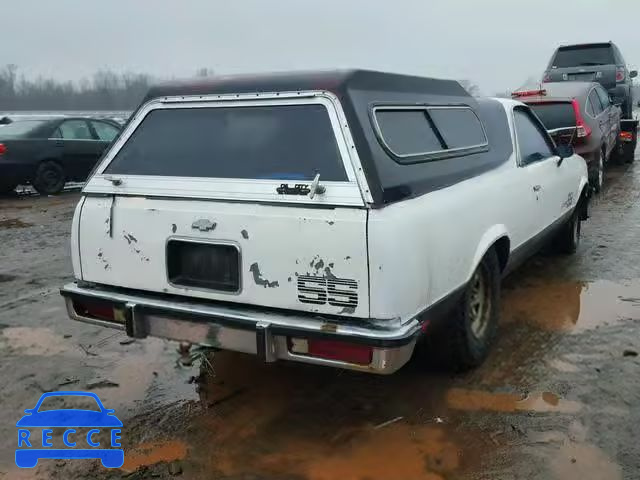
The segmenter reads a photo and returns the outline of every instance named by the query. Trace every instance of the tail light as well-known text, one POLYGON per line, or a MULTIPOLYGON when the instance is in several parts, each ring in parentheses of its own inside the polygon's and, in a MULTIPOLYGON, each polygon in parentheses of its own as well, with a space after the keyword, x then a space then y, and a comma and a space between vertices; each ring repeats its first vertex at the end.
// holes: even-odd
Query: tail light
POLYGON ((110 303, 81 300, 73 300, 73 306, 77 314, 82 316, 110 322, 118 322, 117 316, 114 310, 114 305, 110 303))
POLYGON ((318 339, 311 339, 289 338, 290 352, 297 354, 302 354, 307 356, 339 361, 360 365, 368 365, 372 362, 373 348, 370 346, 339 341, 318 339))
POLYGON ((0 155, 2 155, 6 153, 7 149, 6 145, 0 143, 0 155))
POLYGON ((576 134, 578 138, 586 138, 590 136, 592 132, 591 128, 585 123, 580 110, 580 106, 577 100, 573 99, 572 104, 576 120, 576 134))
POLYGON ((623 67, 617 67, 616 70, 616 82, 623 82, 625 79, 625 68, 623 67))
POLYGON ((621 141, 626 143, 631 142, 633 142, 633 137, 634 137, 632 132, 621 132, 619 135, 619 137, 621 141))

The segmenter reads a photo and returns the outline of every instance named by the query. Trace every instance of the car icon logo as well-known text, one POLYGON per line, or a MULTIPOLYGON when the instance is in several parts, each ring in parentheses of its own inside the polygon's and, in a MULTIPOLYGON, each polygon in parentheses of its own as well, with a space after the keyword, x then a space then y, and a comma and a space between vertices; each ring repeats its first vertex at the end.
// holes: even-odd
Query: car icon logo
POLYGON ((18 432, 18 447, 15 452, 15 464, 21 468, 34 468, 40 459, 100 459, 104 467, 111 468, 120 468, 124 462, 124 453, 120 443, 120 436, 122 423, 114 414, 114 410, 105 408, 97 395, 91 392, 68 391, 44 393, 33 409, 24 410, 26 414, 17 422, 18 432), (52 400, 76 399, 88 400, 94 409, 62 408, 47 410, 42 409, 42 403, 53 397, 59 397, 52 400), (54 446, 54 430, 62 434, 61 438, 56 437, 54 446), (105 433, 108 433, 108 441, 105 441, 105 433))

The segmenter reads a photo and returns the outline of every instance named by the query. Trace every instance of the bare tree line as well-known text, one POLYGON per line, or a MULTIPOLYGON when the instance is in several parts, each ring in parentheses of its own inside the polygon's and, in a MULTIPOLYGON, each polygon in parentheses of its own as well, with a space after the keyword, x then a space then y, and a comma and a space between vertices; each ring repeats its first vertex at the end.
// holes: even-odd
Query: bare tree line
MULTIPOLYGON (((10 64, 0 68, 0 111, 41 110, 133 110, 142 100, 150 85, 158 80, 148 74, 131 72, 117 73, 110 70, 99 70, 89 78, 84 78, 76 82, 58 80, 41 76, 31 79, 20 73, 16 65, 10 64)), ((201 68, 196 71, 196 76, 210 76, 214 72, 208 68, 201 68)))

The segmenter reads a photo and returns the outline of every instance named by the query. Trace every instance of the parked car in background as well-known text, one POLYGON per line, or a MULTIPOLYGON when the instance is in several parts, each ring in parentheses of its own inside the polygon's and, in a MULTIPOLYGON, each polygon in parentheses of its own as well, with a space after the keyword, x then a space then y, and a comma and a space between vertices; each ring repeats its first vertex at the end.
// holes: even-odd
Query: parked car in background
POLYGON ((604 166, 611 156, 617 146, 620 130, 621 112, 619 106, 613 104, 608 94, 599 83, 591 82, 557 82, 545 83, 538 88, 513 92, 513 97, 527 104, 536 114, 557 143, 571 143, 577 153, 585 159, 588 165, 590 183, 596 192, 601 190, 604 178, 604 166))
POLYGON ((13 190, 18 184, 29 183, 41 194, 52 194, 59 193, 67 181, 84 181, 106 148, 119 134, 121 127, 117 122, 104 119, 82 118, 59 118, 16 120, 0 129, 0 193, 13 190))
POLYGON ((615 100, 615 103, 621 104, 622 118, 627 119, 633 119, 633 79, 638 75, 636 70, 629 70, 619 48, 612 42, 560 46, 553 55, 543 76, 543 82, 578 81, 599 82, 615 100))
POLYGON ((472 98, 458 82, 358 70, 335 72, 228 77, 154 87, 85 186, 72 223, 72 260, 76 280, 62 289, 72 319, 120 329, 137 338, 156 336, 254 354, 264 361, 294 361, 379 373, 393 373, 409 360, 419 338, 425 334, 446 343, 452 369, 469 369, 481 363, 492 345, 498 326, 501 278, 548 241, 564 254, 576 252, 589 192, 586 164, 569 145, 556 146, 529 107, 513 100, 472 98))

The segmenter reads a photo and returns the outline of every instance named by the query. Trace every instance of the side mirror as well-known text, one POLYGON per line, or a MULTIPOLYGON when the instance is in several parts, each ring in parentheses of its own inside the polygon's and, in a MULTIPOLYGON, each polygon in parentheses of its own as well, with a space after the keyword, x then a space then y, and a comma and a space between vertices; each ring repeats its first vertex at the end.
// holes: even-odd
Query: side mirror
POLYGON ((637 77, 638 73, 637 70, 631 70, 629 74, 630 78, 634 78, 637 77))
POLYGON ((557 153, 560 158, 557 165, 561 165, 562 161, 566 158, 570 157, 575 154, 574 153, 574 149, 572 145, 563 143, 558 145, 557 144, 556 151, 557 153))

